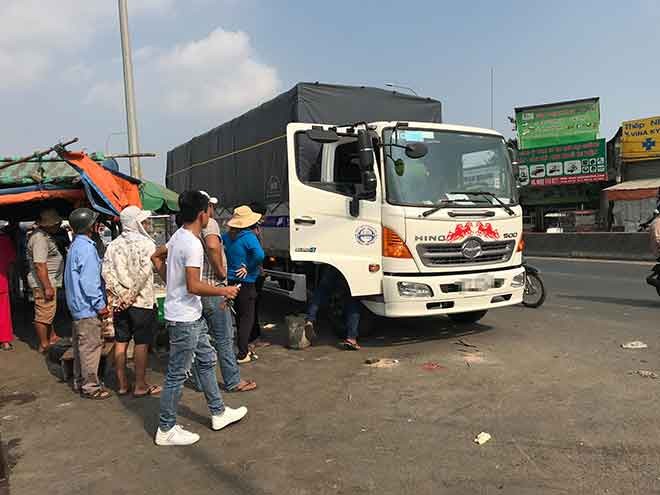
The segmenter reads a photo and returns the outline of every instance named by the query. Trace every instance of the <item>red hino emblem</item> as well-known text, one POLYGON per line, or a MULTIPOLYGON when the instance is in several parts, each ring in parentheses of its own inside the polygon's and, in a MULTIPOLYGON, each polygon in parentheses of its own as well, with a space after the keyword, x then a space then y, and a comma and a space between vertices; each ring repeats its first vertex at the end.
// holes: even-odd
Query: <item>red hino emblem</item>
POLYGON ((483 224, 479 221, 477 229, 477 234, 481 237, 494 240, 500 239, 500 235, 498 230, 493 228, 490 223, 483 224))
POLYGON ((471 221, 464 224, 457 224, 453 231, 449 231, 445 240, 448 242, 453 242, 462 240, 469 236, 474 235, 484 238, 494 240, 500 239, 500 234, 498 230, 494 228, 491 223, 487 223, 477 222, 476 227, 471 221))
POLYGON ((446 242, 451 242, 461 240, 468 236, 473 234, 473 225, 470 221, 465 224, 457 224, 454 230, 449 232, 446 238, 446 242))

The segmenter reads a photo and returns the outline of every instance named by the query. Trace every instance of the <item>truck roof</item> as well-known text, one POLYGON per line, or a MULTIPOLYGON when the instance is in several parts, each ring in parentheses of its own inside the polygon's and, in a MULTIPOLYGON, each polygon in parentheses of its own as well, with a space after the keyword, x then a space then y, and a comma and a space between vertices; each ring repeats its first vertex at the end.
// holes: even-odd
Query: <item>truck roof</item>
MULTIPOLYGON (((442 131, 466 133, 470 133, 491 135, 499 137, 505 137, 500 133, 491 129, 477 127, 458 125, 423 122, 414 122, 406 121, 407 126, 412 129, 419 128, 428 128, 437 129, 442 131)), ((381 128, 392 127, 403 122, 401 121, 381 121, 377 122, 371 122, 370 125, 375 125, 381 128)))

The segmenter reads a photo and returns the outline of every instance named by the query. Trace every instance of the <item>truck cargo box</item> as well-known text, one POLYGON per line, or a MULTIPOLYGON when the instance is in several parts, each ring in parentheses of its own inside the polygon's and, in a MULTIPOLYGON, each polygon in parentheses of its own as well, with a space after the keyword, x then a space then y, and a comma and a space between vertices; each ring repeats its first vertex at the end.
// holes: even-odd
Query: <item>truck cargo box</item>
POLYGON ((342 125, 363 122, 390 121, 390 120, 441 123, 441 103, 436 100, 408 95, 376 88, 309 83, 299 83, 290 90, 252 110, 193 139, 168 152, 166 186, 178 192, 189 189, 202 189, 219 198, 222 206, 230 209, 237 205, 258 202, 271 206, 286 203, 288 199, 288 187, 286 141, 286 125, 292 122, 319 123, 342 125))

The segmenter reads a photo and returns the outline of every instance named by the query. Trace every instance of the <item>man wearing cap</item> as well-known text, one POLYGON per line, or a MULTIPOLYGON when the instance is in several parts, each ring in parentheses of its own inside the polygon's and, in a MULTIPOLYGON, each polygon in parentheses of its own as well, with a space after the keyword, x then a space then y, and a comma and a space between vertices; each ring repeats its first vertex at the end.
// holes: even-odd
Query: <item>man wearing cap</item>
POLYGON ((41 212, 36 224, 36 228, 30 236, 27 242, 27 256, 29 265, 28 284, 32 291, 34 299, 34 327, 39 340, 39 351, 43 353, 49 346, 59 340, 53 326, 57 308, 57 291, 62 287, 64 263, 64 258, 57 245, 54 236, 60 229, 62 220, 57 211, 53 209, 46 209, 41 212))
POLYGON ((66 300, 73 319, 74 388, 82 397, 97 400, 103 400, 111 397, 110 392, 103 387, 98 375, 98 370, 103 346, 101 319, 109 316, 109 311, 106 305, 105 292, 101 275, 101 261, 92 237, 98 214, 86 208, 80 208, 70 213, 69 222, 75 235, 67 257, 64 276, 66 300))
POLYGON ((154 308, 155 297, 154 293, 152 256, 156 249, 155 243, 149 235, 145 226, 152 212, 142 210, 135 206, 127 206, 120 214, 122 233, 108 245, 103 262, 102 274, 105 282, 110 305, 114 312, 115 343, 114 354, 118 383, 118 395, 125 395, 130 391, 126 373, 126 352, 130 340, 134 339, 135 385, 133 392, 134 397, 156 396, 160 393, 161 387, 146 383, 146 371, 148 359, 148 350, 157 328, 157 314, 154 308))
MULTIPOLYGON (((208 326, 209 330, 213 337, 225 389, 232 392, 246 392, 258 388, 254 380, 242 380, 234 349, 234 335, 231 311, 224 298, 217 296, 202 297, 203 314, 208 326)), ((208 210, 209 222, 202 232, 201 238, 205 253, 202 275, 203 281, 215 287, 226 285, 227 273, 227 261, 218 223, 213 217, 219 200, 204 191, 199 191, 209 199, 209 206, 208 210)), ((195 372, 196 384, 199 390, 199 380, 195 372)))

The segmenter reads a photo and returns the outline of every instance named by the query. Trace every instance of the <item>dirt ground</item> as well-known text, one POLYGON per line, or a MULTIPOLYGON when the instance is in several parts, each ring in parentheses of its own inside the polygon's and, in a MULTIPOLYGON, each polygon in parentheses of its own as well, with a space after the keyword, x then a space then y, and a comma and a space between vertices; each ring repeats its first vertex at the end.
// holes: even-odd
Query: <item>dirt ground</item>
MULTIPOLYGON (((267 300, 262 321, 278 324, 265 335, 274 345, 261 351, 259 362, 241 367, 243 376, 258 381, 258 391, 223 395, 230 406, 245 405, 250 409, 246 420, 222 432, 211 432, 203 395, 186 388, 180 410, 180 423, 203 436, 198 445, 182 448, 157 448, 152 442, 157 423, 158 399, 113 398, 104 402, 82 400, 48 373, 40 356, 19 340, 15 353, 0 353, 0 426, 11 469, 11 494, 154 494, 158 493, 289 494, 461 494, 660 493, 660 464, 659 381, 630 373, 639 369, 660 370, 659 337, 655 323, 658 305, 569 299, 573 284, 550 274, 548 283, 554 290, 545 306, 535 311, 515 306, 490 313, 480 324, 459 328, 442 317, 423 320, 394 321, 382 324, 360 353, 337 350, 332 334, 326 331, 320 344, 305 351, 286 350, 283 316, 294 308, 277 298, 267 300), (373 368, 363 364, 367 358, 392 358, 400 360, 394 368, 373 368), (640 339, 650 346, 646 350, 623 350, 620 343, 640 339), (483 430, 493 438, 480 447, 472 440, 483 430)), ((160 384, 166 361, 154 359, 150 379, 160 384)))

